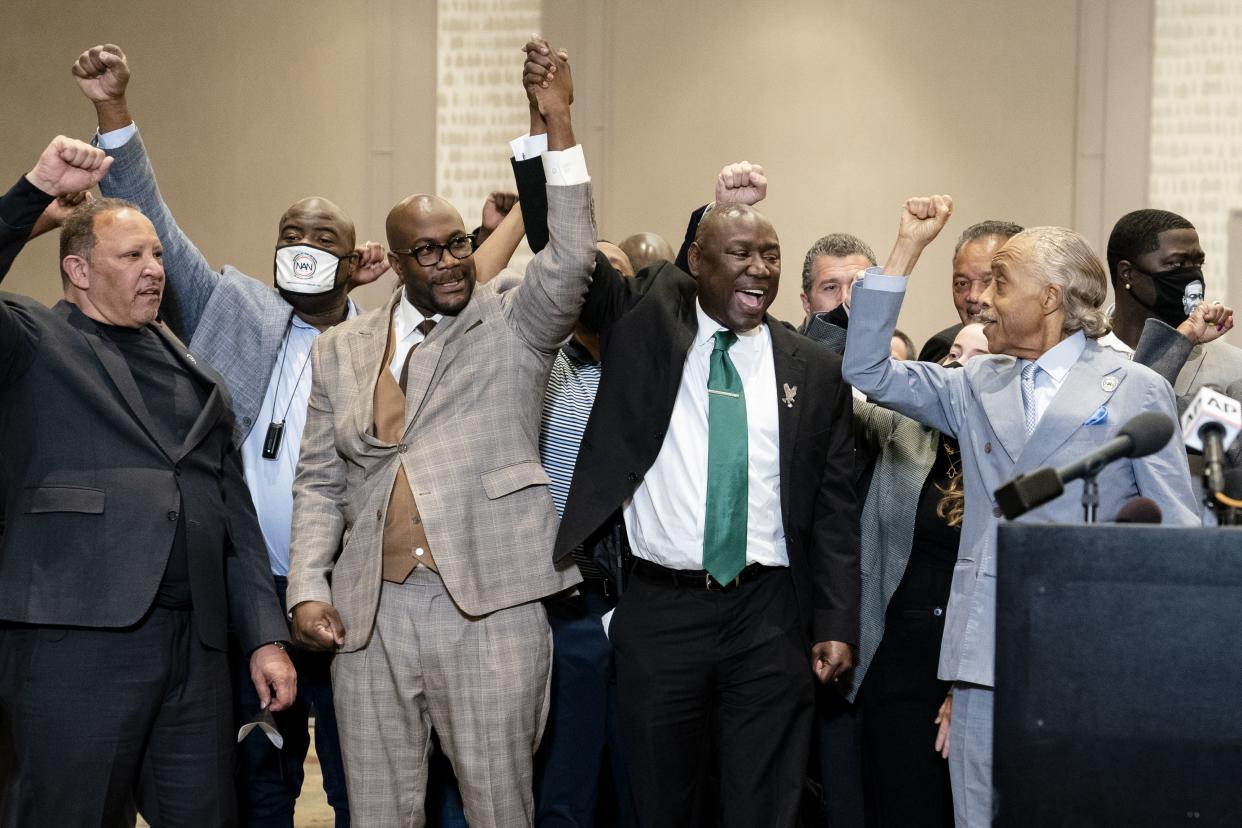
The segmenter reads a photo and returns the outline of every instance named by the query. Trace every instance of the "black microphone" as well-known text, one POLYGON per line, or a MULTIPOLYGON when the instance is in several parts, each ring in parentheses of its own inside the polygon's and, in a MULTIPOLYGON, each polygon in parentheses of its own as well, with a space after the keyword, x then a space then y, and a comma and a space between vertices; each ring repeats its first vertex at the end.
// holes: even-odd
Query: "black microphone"
POLYGON ((1108 464, 1120 458, 1136 458, 1149 455, 1163 448, 1174 434, 1174 422, 1166 415, 1158 412, 1143 412, 1121 426, 1114 438, 1080 460, 1060 469, 1045 467, 1015 478, 995 491, 994 495, 1002 514, 1011 520, 1063 494, 1065 483, 1084 477, 1093 477, 1108 464))
MULTIPOLYGON (((1242 464, 1242 440, 1235 440, 1233 446, 1227 448, 1226 459, 1233 464, 1242 464)), ((1242 380, 1238 380, 1228 385, 1224 393, 1233 400, 1242 402, 1242 380)))
POLYGON ((1095 475, 1105 466, 1120 458, 1135 458, 1149 455, 1163 448, 1172 437, 1175 429, 1172 419, 1160 412, 1143 412, 1121 426, 1114 438, 1082 459, 1059 470, 1058 475, 1064 484, 1088 475, 1095 475))
POLYGON ((1158 525, 1162 523, 1162 511, 1155 501, 1146 497, 1136 497, 1126 502, 1119 510, 1114 520, 1115 523, 1154 524, 1158 525))

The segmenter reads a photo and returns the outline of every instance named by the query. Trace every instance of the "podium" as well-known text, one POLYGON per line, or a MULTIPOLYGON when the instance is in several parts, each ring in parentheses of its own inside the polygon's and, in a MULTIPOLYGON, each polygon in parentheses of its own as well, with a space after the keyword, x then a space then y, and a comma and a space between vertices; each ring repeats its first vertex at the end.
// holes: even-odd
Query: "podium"
POLYGON ((1197 529, 1138 525, 1046 525, 1013 523, 998 528, 994 757, 996 826, 1242 826, 1242 528, 1197 529))

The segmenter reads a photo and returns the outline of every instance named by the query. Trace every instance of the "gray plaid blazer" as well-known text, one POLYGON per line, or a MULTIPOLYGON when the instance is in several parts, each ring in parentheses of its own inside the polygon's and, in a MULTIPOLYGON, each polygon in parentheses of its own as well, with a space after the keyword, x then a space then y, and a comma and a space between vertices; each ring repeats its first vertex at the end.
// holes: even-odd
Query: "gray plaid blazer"
POLYGON ((861 515, 861 573, 860 638, 855 668, 842 677, 840 690, 850 702, 854 701, 884 635, 887 606, 903 577, 911 554, 917 508, 923 485, 935 461, 939 433, 908 417, 856 398, 853 402, 855 444, 870 444, 879 449, 874 472, 861 515))
POLYGON ((548 187, 550 242, 531 262, 523 279, 507 271, 477 290, 458 316, 445 318, 415 351, 409 366, 405 436, 395 445, 374 436, 373 390, 382 365, 391 316, 401 292, 397 290, 383 307, 322 333, 314 345, 311 394, 295 486, 288 606, 311 600, 334 603, 345 625, 344 651, 361 649, 370 638, 380 594, 383 515, 400 464, 412 486, 439 571, 455 603, 466 615, 479 616, 557 593, 581 581, 572 557, 554 565, 552 554, 558 523, 538 450, 544 390, 555 354, 571 333, 582 306, 596 258, 590 184, 548 187))
POLYGON ((222 376, 230 395, 234 421, 233 441, 239 447, 259 417, 259 412, 293 308, 268 284, 252 279, 229 265, 216 272, 176 222, 163 199, 140 135, 136 134, 126 145, 107 152, 115 161, 99 186, 103 196, 132 200, 153 223, 164 249, 166 288, 160 316, 172 331, 222 376))

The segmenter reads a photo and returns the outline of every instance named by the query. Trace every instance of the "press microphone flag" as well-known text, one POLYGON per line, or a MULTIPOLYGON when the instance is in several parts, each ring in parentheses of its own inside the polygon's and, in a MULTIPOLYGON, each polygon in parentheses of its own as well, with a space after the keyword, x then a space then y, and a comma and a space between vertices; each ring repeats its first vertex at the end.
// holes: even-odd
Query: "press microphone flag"
POLYGON ((1152 454, 1164 447, 1173 435, 1175 428, 1172 419, 1160 412, 1143 412, 1119 427, 1117 436, 1080 460, 1060 469, 1045 467, 1017 477, 993 492, 998 506, 1006 519, 1013 519, 1064 494, 1064 484, 1085 476, 1093 476, 1110 463, 1123 457, 1136 458, 1152 454))
POLYGON ((1227 450, 1242 429, 1242 402, 1208 386, 1200 388, 1181 418, 1182 434, 1187 448, 1204 451, 1204 437, 1214 432, 1220 435, 1222 447, 1227 450))

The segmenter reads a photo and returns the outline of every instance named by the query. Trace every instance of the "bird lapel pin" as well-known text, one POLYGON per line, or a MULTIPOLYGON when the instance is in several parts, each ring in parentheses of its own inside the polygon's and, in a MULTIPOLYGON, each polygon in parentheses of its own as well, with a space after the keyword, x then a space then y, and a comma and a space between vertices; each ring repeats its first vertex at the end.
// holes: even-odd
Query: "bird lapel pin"
POLYGON ((796 395, 798 390, 796 386, 792 386, 787 383, 783 383, 783 388, 785 396, 781 400, 787 407, 792 408, 795 401, 796 395))

